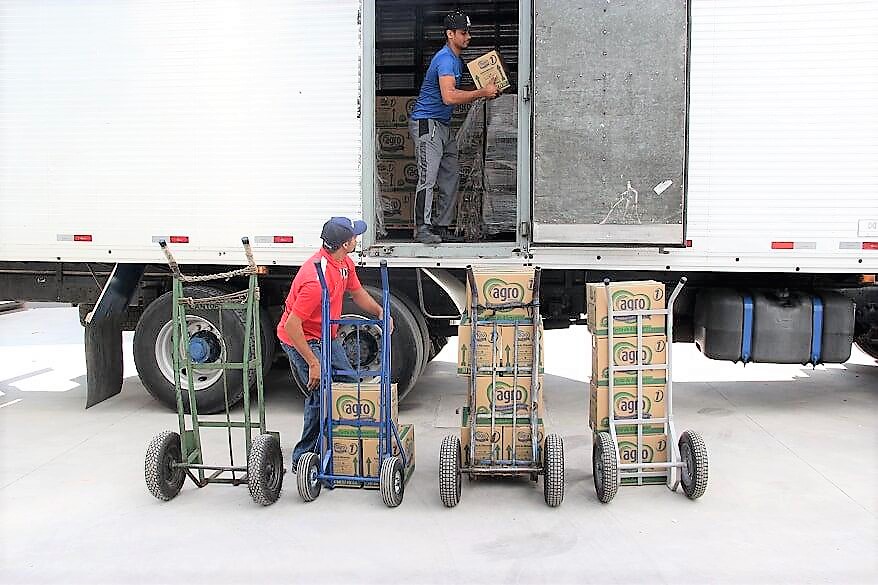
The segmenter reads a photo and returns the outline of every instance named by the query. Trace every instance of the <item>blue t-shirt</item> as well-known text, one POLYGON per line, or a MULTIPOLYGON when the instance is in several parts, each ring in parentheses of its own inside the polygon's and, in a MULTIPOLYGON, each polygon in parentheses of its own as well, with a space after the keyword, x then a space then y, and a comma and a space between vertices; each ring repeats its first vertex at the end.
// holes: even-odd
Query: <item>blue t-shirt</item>
POLYGON ((454 106, 443 104, 439 81, 439 76, 455 76, 455 88, 459 87, 462 76, 462 62, 447 45, 434 55, 424 78, 419 95, 411 116, 412 120, 431 119, 436 119, 446 124, 450 123, 454 106))

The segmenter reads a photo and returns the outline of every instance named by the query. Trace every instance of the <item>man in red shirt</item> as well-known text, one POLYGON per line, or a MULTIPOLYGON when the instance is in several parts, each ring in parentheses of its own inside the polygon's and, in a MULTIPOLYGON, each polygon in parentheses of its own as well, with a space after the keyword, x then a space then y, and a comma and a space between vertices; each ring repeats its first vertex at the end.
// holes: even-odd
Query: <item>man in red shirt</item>
MULTIPOLYGON (((349 293, 357 306, 380 319, 383 317, 383 309, 360 284, 353 261, 347 256, 356 249, 357 238, 367 230, 366 223, 361 220, 353 221, 343 217, 333 217, 324 224, 321 236, 324 245, 297 272, 286 300, 284 312, 277 328, 277 334, 283 348, 288 356, 293 374, 309 391, 305 398, 304 419, 302 435, 292 454, 293 473, 302 454, 316 449, 319 430, 319 392, 313 391, 319 387, 322 349, 321 337, 322 317, 322 290, 314 263, 320 261, 329 293, 330 319, 340 319, 345 293, 349 293)), ((332 325, 330 351, 333 370, 354 370, 337 337, 338 326, 332 325)), ((355 377, 339 374, 332 377, 334 382, 358 382, 355 377)))

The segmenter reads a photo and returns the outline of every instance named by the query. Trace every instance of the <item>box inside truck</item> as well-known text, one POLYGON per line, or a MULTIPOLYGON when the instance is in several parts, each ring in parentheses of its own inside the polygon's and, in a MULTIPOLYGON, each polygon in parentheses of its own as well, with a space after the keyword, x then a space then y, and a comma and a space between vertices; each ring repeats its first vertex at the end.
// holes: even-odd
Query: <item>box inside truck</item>
POLYGON ((497 99, 456 106, 450 123, 451 133, 458 146, 458 182, 455 218, 451 228, 456 241, 473 243, 486 241, 515 242, 518 219, 518 82, 519 9, 517 0, 500 0, 489 2, 440 2, 425 0, 375 0, 375 147, 376 223, 381 242, 413 242, 415 223, 414 209, 418 174, 413 137, 409 134, 409 117, 431 59, 445 43, 443 19, 450 11, 460 9, 470 17, 472 41, 461 55, 463 76, 459 89, 472 90, 476 88, 466 64, 493 50, 498 51, 508 71, 510 85, 497 99))

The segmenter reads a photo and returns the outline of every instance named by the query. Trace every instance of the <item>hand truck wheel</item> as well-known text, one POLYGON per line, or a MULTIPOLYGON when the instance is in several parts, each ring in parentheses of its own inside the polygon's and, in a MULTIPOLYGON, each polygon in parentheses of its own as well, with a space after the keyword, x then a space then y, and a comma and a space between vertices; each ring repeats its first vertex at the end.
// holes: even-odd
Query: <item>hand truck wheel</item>
POLYGON ((248 475, 248 486, 252 499, 258 504, 265 506, 272 504, 278 500, 282 486, 284 473, 283 457, 278 439, 272 434, 263 434, 256 437, 252 444, 247 463, 248 475))
POLYGON ((462 484, 461 465, 461 448, 459 436, 449 435, 444 437, 440 447, 439 470, 439 488, 441 501, 445 506, 450 508, 455 506, 460 502, 462 484))
POLYGON ((594 435, 593 448, 593 476, 596 494, 601 503, 607 503, 611 501, 618 491, 619 483, 618 462, 615 447, 610 432, 599 432, 594 435))
POLYGON ((681 460, 683 464, 681 472, 681 482, 685 495, 689 498, 694 500, 702 496, 705 492, 708 480, 708 452, 703 438, 696 432, 688 430, 683 433, 678 442, 681 460))
POLYGON ((173 467, 172 463, 182 463, 181 439, 178 433, 171 431, 165 431, 155 436, 150 443, 145 458, 145 480, 150 493, 159 500, 168 501, 178 495, 185 480, 185 470, 180 467, 173 467))
POLYGON ((562 438, 555 434, 549 434, 545 440, 544 459, 543 463, 544 473, 544 498, 547 505, 551 507, 559 507, 564 499, 565 481, 564 448, 562 438))
POLYGON ((318 454, 311 452, 305 452, 299 459, 296 469, 298 491, 302 499, 306 502, 314 501, 319 495, 321 490, 322 484, 319 478, 319 458, 318 454))
POLYGON ((402 503, 405 489, 405 472, 401 458, 397 456, 393 456, 385 459, 382 463, 380 469, 379 486, 382 498, 386 506, 391 507, 397 507, 402 503))

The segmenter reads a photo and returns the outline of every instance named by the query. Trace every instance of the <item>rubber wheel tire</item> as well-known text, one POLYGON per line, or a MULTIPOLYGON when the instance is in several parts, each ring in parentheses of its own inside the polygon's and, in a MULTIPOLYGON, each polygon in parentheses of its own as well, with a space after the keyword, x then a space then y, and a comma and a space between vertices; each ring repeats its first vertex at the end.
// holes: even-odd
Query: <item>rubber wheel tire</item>
MULTIPOLYGON (((139 376, 146 390, 155 398, 172 410, 177 408, 174 380, 168 380, 157 365, 155 343, 162 326, 171 321, 172 293, 168 292, 155 300, 146 308, 135 330, 133 345, 134 359, 139 376)), ((244 328, 243 315, 230 311, 223 311, 223 325, 228 362, 241 362, 243 358, 243 346, 244 328)), ((212 385, 195 392, 199 414, 212 414, 225 411, 225 401, 222 377, 219 377, 212 385)), ((237 404, 244 395, 243 376, 241 370, 230 370, 226 373, 229 392, 229 406, 237 404)), ((203 286, 184 287, 184 295, 199 298, 226 293, 222 289, 203 286)), ((204 311, 198 310, 190 312, 216 325, 217 310, 204 311)), ((184 386, 183 397, 184 412, 190 413, 188 392, 184 386)), ((255 375, 250 375, 251 386, 255 383, 255 375)))
POLYGON ((282 488, 284 472, 284 464, 280 444, 276 436, 269 434, 260 434, 252 443, 247 465, 248 473, 248 486, 252 499, 258 504, 265 506, 275 503, 278 499, 282 488))
POLYGON ((185 480, 185 470, 181 468, 172 468, 170 463, 182 463, 182 455, 180 435, 172 431, 165 431, 153 437, 148 447, 145 458, 145 479, 148 490, 156 498, 163 501, 169 501, 178 495, 185 480))
MULTIPOLYGON (((392 293, 390 299, 391 316, 394 320, 394 332, 392 336, 391 351, 391 380, 398 385, 398 397, 400 401, 412 390, 426 364, 426 357, 429 345, 429 339, 426 335, 426 325, 423 332, 418 320, 410 309, 408 304, 392 293)), ((346 297, 343 307, 342 315, 356 315, 368 318, 373 318, 366 315, 355 305, 351 299, 346 297)), ((381 291, 370 285, 363 286, 380 305, 381 291)))
POLYGON ((544 459, 543 463, 544 473, 544 498, 547 505, 551 507, 559 507, 563 501, 565 489, 565 469, 563 441, 559 435, 551 434, 545 437, 544 459))
POLYGON ((878 361, 878 343, 873 342, 870 338, 868 333, 861 336, 855 340, 856 345, 865 353, 878 361))
POLYGON ((593 444, 593 454, 592 459, 594 484, 597 497, 603 503, 609 503, 615 496, 619 487, 619 477, 618 462, 615 447, 610 432, 599 432, 594 435, 593 444))
POLYGON ((686 496, 690 499, 697 499, 705 493, 708 481, 708 452, 703 438, 696 432, 688 430, 683 433, 678 442, 681 460, 684 464, 681 473, 681 485, 686 496))
POLYGON ((317 499, 320 493, 323 484, 317 476, 319 472, 319 454, 311 452, 305 452, 299 459, 296 468, 297 482, 297 486, 300 497, 306 502, 311 502, 317 499))
POLYGON ((439 461, 439 488, 440 498, 444 506, 448 508, 454 507, 460 502, 462 487, 461 462, 461 446, 459 437, 455 435, 446 435, 441 443, 439 461))
POLYGON ((385 459, 381 464, 379 482, 379 486, 383 502, 388 507, 394 508, 400 505, 403 501, 405 489, 405 471, 401 457, 393 456, 385 459))

